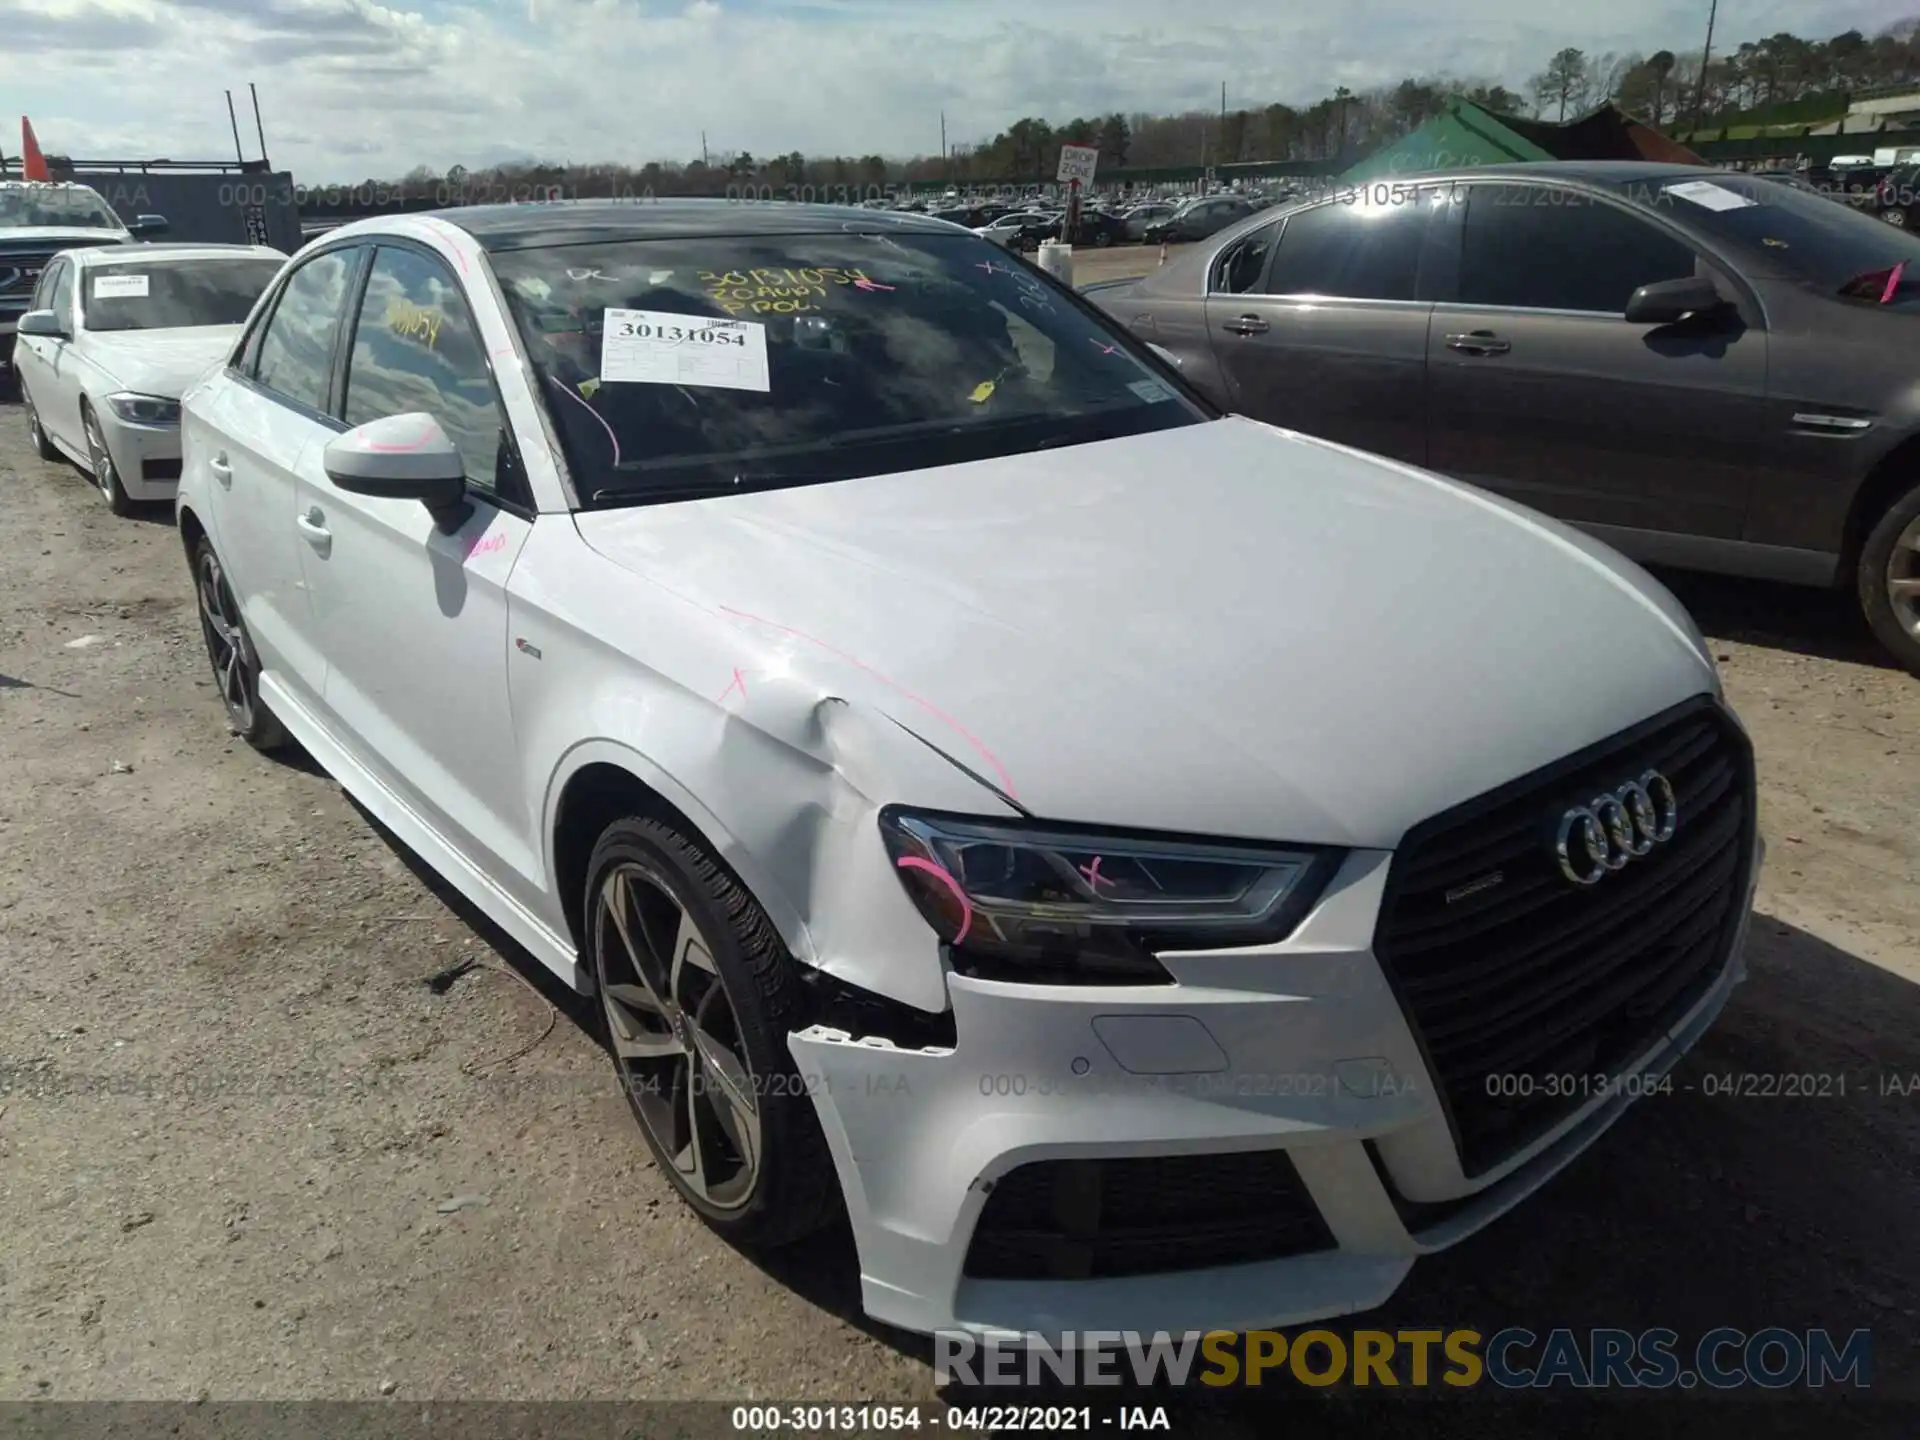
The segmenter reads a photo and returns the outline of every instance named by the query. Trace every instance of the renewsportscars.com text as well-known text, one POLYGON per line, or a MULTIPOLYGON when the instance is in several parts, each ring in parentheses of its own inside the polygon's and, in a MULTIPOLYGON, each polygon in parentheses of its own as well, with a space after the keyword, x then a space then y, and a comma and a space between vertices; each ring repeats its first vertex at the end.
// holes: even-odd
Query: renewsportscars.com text
POLYGON ((1165 1384, 1223 1387, 1274 1384, 1387 1388, 1615 1389, 1870 1388, 1872 1336, 1863 1328, 1841 1336, 1823 1329, 1714 1329, 1689 1342, 1671 1329, 1504 1329, 1491 1333, 1459 1327, 1393 1330, 1209 1333, 1091 1331, 985 1337, 950 1331, 935 1335, 935 1383, 992 1386, 1165 1384))

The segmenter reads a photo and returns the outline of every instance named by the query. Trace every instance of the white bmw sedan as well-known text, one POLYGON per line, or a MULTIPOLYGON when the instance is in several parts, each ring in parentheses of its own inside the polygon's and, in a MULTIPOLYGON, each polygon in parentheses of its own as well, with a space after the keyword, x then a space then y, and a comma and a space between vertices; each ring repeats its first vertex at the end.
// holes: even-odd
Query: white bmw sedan
POLYGON ((225 359, 247 315, 287 258, 282 252, 264 246, 159 244, 75 249, 58 254, 43 272, 15 340, 14 363, 36 452, 44 459, 70 458, 90 474, 117 515, 126 515, 134 502, 173 500, 180 469, 179 397, 183 389, 225 359))
POLYGON ((290 737, 539 960, 599 1002, 608 1050, 660 1171, 713 1227, 743 1244, 791 1243, 847 1212, 872 1317, 920 1330, 1240 1329, 1350 1312, 1383 1302, 1420 1254, 1454 1243, 1524 1198, 1665 1078, 1736 985, 1758 856, 1751 751, 1697 630, 1663 588, 1605 547, 1510 504, 1408 467, 1220 413, 1079 297, 988 242, 936 221, 825 208, 674 202, 474 208, 349 224, 302 252, 256 309, 227 363, 187 393, 179 521, 231 727, 264 749, 290 737))

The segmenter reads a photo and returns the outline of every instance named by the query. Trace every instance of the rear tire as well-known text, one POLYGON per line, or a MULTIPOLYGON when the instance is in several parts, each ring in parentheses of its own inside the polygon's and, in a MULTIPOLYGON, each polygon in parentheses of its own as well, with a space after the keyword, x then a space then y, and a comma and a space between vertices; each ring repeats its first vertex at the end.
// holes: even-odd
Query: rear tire
POLYGON ((259 695, 260 665, 236 602, 211 541, 203 536, 193 549, 193 572, 204 641, 232 732, 263 753, 274 752, 288 744, 290 736, 259 695))
POLYGON ((760 905, 699 841, 658 820, 635 816, 616 821, 602 833, 588 865, 585 936, 609 1054, 657 1167, 686 1203, 720 1234, 739 1245, 773 1249, 822 1230, 841 1212, 839 1182, 808 1087, 794 1066, 787 1044, 790 1032, 807 1024, 805 997, 795 963, 760 905))
POLYGON ((1916 485, 1889 508, 1864 541, 1856 571, 1857 592, 1862 611, 1878 639, 1903 667, 1920 677, 1920 485, 1916 485))

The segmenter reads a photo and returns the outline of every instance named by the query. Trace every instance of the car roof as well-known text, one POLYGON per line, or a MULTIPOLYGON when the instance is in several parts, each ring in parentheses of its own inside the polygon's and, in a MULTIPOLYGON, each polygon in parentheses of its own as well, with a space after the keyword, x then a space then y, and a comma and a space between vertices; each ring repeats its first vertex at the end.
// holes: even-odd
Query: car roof
POLYGON ((281 260, 287 259, 285 253, 268 246, 236 244, 181 242, 163 242, 147 244, 90 246, 65 252, 80 263, 125 263, 152 258, 161 259, 250 258, 281 260))
POLYGON ((1394 175, 1382 174, 1355 183, 1355 188, 1385 183, 1423 184, 1452 179, 1501 176, 1581 182, 1604 187, 1618 187, 1658 180, 1695 178, 1736 173, 1709 166, 1649 162, 1638 160, 1569 161, 1553 160, 1532 162, 1514 162, 1394 175))
POLYGON ((426 213, 465 231, 489 252, 543 246, 633 240, 766 235, 832 234, 854 226, 870 231, 885 229, 949 235, 965 228, 918 212, 869 210, 862 207, 711 199, 634 199, 618 198, 455 207, 426 213))

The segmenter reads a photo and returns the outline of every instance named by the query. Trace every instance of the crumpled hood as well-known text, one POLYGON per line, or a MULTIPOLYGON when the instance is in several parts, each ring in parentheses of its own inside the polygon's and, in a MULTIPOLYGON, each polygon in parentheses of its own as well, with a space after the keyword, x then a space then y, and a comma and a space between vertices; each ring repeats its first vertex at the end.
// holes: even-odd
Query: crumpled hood
POLYGON ((764 666, 877 707, 1036 815, 1054 819, 1212 835, 1389 848, 1417 821, 1593 742, 1717 684, 1684 612, 1636 566, 1523 510, 1422 472, 1244 419, 974 464, 714 500, 578 515, 580 532, 598 552, 723 618, 741 647, 715 665, 764 666))
POLYGON ((161 330, 89 331, 84 339, 89 355, 112 375, 125 389, 177 400, 186 388, 227 357, 242 328, 234 324, 161 330))

